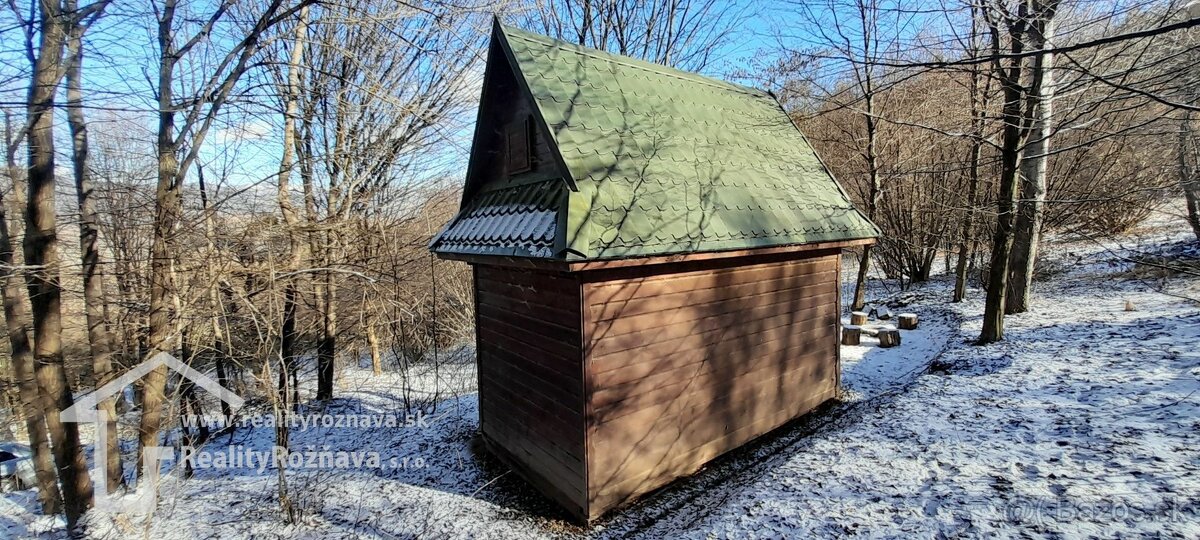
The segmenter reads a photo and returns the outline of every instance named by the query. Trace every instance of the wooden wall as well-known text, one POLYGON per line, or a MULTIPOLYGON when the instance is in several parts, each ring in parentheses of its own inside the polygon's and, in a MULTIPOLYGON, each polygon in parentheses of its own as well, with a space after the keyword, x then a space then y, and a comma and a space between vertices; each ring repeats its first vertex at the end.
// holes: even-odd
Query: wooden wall
POLYGON ((681 476, 690 475, 712 459, 774 429, 834 397, 839 383, 838 314, 839 250, 828 250, 595 270, 573 273, 474 264, 481 429, 492 449, 536 487, 581 520, 589 520, 681 476))
POLYGON ((529 481, 576 516, 586 516, 585 430, 580 322, 580 284, 569 274, 517 270, 476 264, 474 268, 477 320, 477 343, 481 430, 492 447, 529 481))
POLYGON ((663 265, 583 274, 583 329, 588 424, 588 517, 593 519, 609 509, 700 468, 704 463, 781 425, 835 396, 839 374, 837 333, 839 251, 663 265))

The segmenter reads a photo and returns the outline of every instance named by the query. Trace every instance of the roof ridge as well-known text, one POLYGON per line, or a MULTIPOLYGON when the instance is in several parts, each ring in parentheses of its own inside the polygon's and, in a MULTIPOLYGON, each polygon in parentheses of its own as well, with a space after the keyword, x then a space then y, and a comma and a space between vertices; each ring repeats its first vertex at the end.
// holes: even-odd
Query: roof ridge
POLYGON ((501 28, 509 38, 514 37, 554 47, 601 60, 611 61, 629 67, 694 83, 702 84, 729 91, 761 97, 769 97, 770 93, 760 89, 659 64, 654 63, 624 55, 576 44, 527 31, 510 25, 500 24, 501 28))

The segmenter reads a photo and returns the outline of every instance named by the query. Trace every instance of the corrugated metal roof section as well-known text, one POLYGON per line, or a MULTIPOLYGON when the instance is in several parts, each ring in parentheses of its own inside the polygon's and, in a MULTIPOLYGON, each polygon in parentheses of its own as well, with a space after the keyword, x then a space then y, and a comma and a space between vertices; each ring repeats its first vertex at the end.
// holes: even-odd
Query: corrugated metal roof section
POLYGON ((565 199, 563 180, 555 180, 489 191, 476 195, 430 246, 435 252, 545 258, 553 257, 558 216, 565 199))
POLYGON ((554 40, 504 26, 503 36, 578 190, 569 194, 565 247, 587 259, 599 259, 762 247, 875 237, 879 232, 851 203, 774 98, 767 92, 554 40))

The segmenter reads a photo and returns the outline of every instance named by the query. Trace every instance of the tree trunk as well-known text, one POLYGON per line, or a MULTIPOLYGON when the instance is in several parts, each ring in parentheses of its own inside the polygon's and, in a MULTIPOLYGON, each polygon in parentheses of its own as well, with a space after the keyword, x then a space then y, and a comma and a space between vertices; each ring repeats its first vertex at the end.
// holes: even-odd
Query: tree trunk
MULTIPOLYGON (((170 259, 173 255, 169 246, 179 214, 179 194, 172 167, 176 162, 172 151, 165 152, 160 149, 159 157, 160 169, 159 185, 156 191, 156 211, 151 249, 151 270, 149 328, 146 351, 143 360, 151 358, 158 352, 171 352, 173 329, 170 302, 170 293, 173 287, 170 276, 170 259)), ((167 379, 166 366, 161 366, 148 374, 144 380, 141 403, 142 411, 139 429, 139 465, 145 448, 159 445, 159 433, 167 379)))
POLYGON ((932 273, 932 268, 936 258, 936 251, 932 248, 925 249, 925 251, 916 272, 911 279, 911 283, 923 283, 928 281, 932 273))
MULTIPOLYGON (((175 105, 173 101, 173 70, 176 59, 171 53, 171 30, 169 22, 160 28, 159 36, 162 55, 160 59, 158 85, 159 99, 158 108, 159 122, 157 138, 157 154, 158 170, 155 197, 155 213, 152 229, 150 272, 150 297, 147 344, 143 361, 160 352, 171 352, 174 332, 173 315, 171 311, 173 284, 172 279, 173 237, 182 212, 181 183, 175 136, 175 105)), ((148 373, 144 380, 142 395, 142 411, 139 428, 139 443, 138 462, 140 465, 145 448, 159 445, 159 437, 167 378, 166 366, 162 366, 148 373)), ((139 468, 139 476, 145 472, 139 468)))
MULTIPOLYGON (((281 363, 278 378, 278 390, 280 405, 286 411, 288 407, 288 398, 289 378, 296 367, 296 307, 297 291, 293 280, 289 278, 284 291, 283 317, 281 325, 280 359, 281 363)), ((299 408, 299 399, 294 399, 292 405, 294 410, 299 408)))
MULTIPOLYGON (((318 371, 318 385, 316 399, 321 400, 332 400, 334 383, 337 325, 335 295, 336 290, 332 272, 324 271, 322 277, 323 283, 319 294, 324 295, 324 300, 318 303, 321 309, 322 323, 321 339, 318 345, 317 367, 318 371)), ((331 249, 327 244, 326 253, 331 249)))
POLYGON ((34 336, 34 355, 42 405, 62 488, 63 504, 69 528, 73 528, 79 518, 92 505, 92 487, 76 423, 61 422, 60 412, 73 405, 73 396, 63 362, 61 338, 61 294, 59 248, 56 228, 55 183, 55 162, 53 132, 53 117, 55 98, 66 38, 64 15, 52 2, 40 2, 40 42, 28 96, 28 197, 26 204, 24 251, 26 265, 31 268, 26 277, 30 298, 34 336))
MULTIPOLYGON (((39 397, 39 390, 35 376, 35 363, 30 335, 29 309, 19 276, 11 270, 16 263, 15 252, 9 228, 7 203, 0 192, 0 281, 2 285, 4 312, 13 368, 19 395, 20 413, 24 417, 37 479, 38 496, 44 514, 53 515, 62 511, 62 501, 43 411, 39 397)), ((16 147, 10 119, 6 114, 5 121, 6 166, 14 194, 14 201, 18 207, 23 204, 24 174, 16 165, 16 147)), ((14 221, 15 235, 20 236, 23 230, 20 221, 14 221)))
POLYGON ((1019 3, 1016 15, 993 7, 984 8, 983 13, 989 29, 993 74, 1000 84, 1003 97, 1002 116, 1003 126, 1000 148, 1001 173, 999 183, 998 211, 989 271, 987 293, 981 334, 977 342, 983 344, 999 341, 1004 338, 1004 320, 1008 290, 1009 265, 1012 255, 1016 222, 1016 206, 1023 149, 1035 122, 1033 105, 1037 102, 1029 97, 1030 90, 1024 86, 1023 80, 1032 79, 1034 89, 1038 87, 1041 71, 1036 69, 1039 59, 1034 59, 1033 76, 1027 77, 1023 57, 1030 35, 1042 33, 1052 24, 1058 4, 1057 0, 1042 1, 1034 0, 1027 3, 1019 3), (1002 59, 1002 43, 1006 41, 1008 45, 1009 59, 1007 65, 1002 59), (1007 33, 1007 41, 1001 35, 1001 26, 1007 33))
MULTIPOLYGON (((323 269, 314 279, 314 293, 316 308, 320 326, 320 335, 317 345, 317 387, 316 400, 330 400, 333 396, 334 362, 336 351, 336 339, 337 323, 334 299, 335 285, 332 272, 323 269)), ((313 251, 320 254, 320 265, 324 268, 331 266, 333 259, 333 231, 318 231, 314 236, 313 251)), ((328 227, 332 227, 334 213, 330 211, 326 223, 328 227)), ((336 191, 331 194, 329 199, 331 207, 336 203, 336 191)))
POLYGON ((965 298, 969 260, 971 256, 972 232, 975 218, 974 214, 979 182, 979 169, 982 143, 976 140, 972 142, 970 151, 969 166, 968 192, 966 200, 966 206, 961 227, 959 247, 955 270, 955 283, 952 302, 962 302, 965 298))
MULTIPOLYGON (((6 271, 3 276, 4 284, 4 308, 9 342, 12 352, 12 360, 20 396, 21 412, 24 417, 29 442, 33 455, 33 463, 37 480, 38 497, 44 514, 53 515, 62 511, 62 500, 44 414, 39 398, 32 347, 28 334, 28 315, 20 298, 21 288, 17 277, 6 271)), ((0 265, 12 260, 11 248, 0 248, 4 253, 0 258, 0 265)), ((7 244, 7 230, 0 234, 7 244)), ((8 225, 1 225, 5 230, 8 225)))
POLYGON ((1180 180, 1186 198, 1188 218, 1189 223, 1197 240, 1200 240, 1200 173, 1200 168, 1195 159, 1200 156, 1200 148, 1196 143, 1192 130, 1191 119, 1192 113, 1189 111, 1184 114, 1180 128, 1178 155, 1180 180))
MULTIPOLYGON (((289 450, 289 429, 287 417, 286 394, 282 391, 273 396, 270 401, 274 418, 275 446, 285 451, 289 450)), ((287 459, 283 459, 278 463, 277 472, 277 496, 285 523, 293 523, 296 517, 296 508, 291 499, 288 491, 287 474, 287 459)), ((271 361, 264 362, 263 381, 269 381, 271 376, 271 361)))
MULTIPOLYGON (((1020 169, 1021 183, 1021 196, 1014 233, 1014 246, 1010 262, 1009 287, 1006 300, 1006 314, 1024 313, 1029 309, 1031 290, 1043 219, 1047 186, 1048 156, 1051 146, 1054 88, 1053 53, 1044 53, 1034 58, 1033 79, 1030 89, 1030 109, 1035 117, 1031 133, 1032 140, 1025 150, 1020 169)), ((1030 47, 1036 49, 1050 47, 1053 30, 1052 21, 1034 24, 1030 36, 1030 47)))
MULTIPOLYGON (((229 359, 228 342, 225 330, 221 322, 222 305, 220 300, 219 281, 216 274, 220 269, 210 266, 208 297, 210 313, 209 321, 213 335, 214 364, 219 384, 227 388, 229 387, 229 359)), ((219 258, 215 241, 215 225, 213 217, 213 210, 209 203, 208 193, 202 167, 197 166, 197 177, 203 215, 208 256, 215 259, 219 258)), ((231 421, 232 411, 230 404, 221 399, 220 404, 221 412, 226 422, 231 421)))
MULTIPOLYGON (((278 177, 277 199, 289 239, 289 256, 286 269, 293 272, 299 269, 305 258, 304 242, 300 239, 299 219, 291 201, 290 182, 296 147, 296 120, 299 114, 299 102, 301 94, 302 68, 304 45, 307 33, 307 22, 308 8, 304 7, 300 11, 287 67, 282 151, 278 177)), ((282 410, 287 410, 287 390, 289 376, 294 380, 296 331, 297 277, 292 275, 286 277, 281 335, 281 366, 278 383, 282 410)), ((299 398, 294 398, 292 408, 299 408, 299 398)), ((283 499, 287 494, 280 492, 281 504, 286 504, 283 499)), ((293 383, 293 392, 299 392, 293 383)))
MULTIPOLYGON (((1004 326, 1005 305, 1008 282, 1008 264, 1013 245, 1013 231, 1015 224, 1015 214, 1017 171, 1020 156, 1018 147, 1011 147, 1006 141, 1002 153, 1002 169, 1000 179, 1000 192, 997 204, 997 220, 991 255, 982 331, 978 343, 985 344, 1002 340, 1004 335, 1004 326)), ((1010 130, 1006 125, 1004 139, 1009 140, 1010 130)))
MULTIPOLYGON (((203 411, 196 393, 194 382, 187 378, 180 377, 177 384, 179 400, 178 417, 181 435, 181 445, 187 447, 194 447, 202 444, 210 436, 203 418, 203 411), (195 426, 198 433, 193 433, 191 426, 195 426)), ((194 359, 187 330, 183 330, 181 334, 181 360, 184 364, 192 366, 194 359)), ((185 478, 191 478, 193 474, 192 463, 185 463, 184 472, 185 478)))
MULTIPOLYGON (((969 91, 972 137, 968 160, 968 191, 965 210, 961 226, 959 251, 955 272, 955 285, 952 302, 962 302, 965 298, 969 270, 973 267, 974 249, 978 246, 973 232, 976 216, 976 207, 979 188, 981 159, 987 110, 990 102, 991 78, 984 75, 982 66, 972 66, 970 73, 970 84, 969 91)), ((980 36, 980 19, 982 7, 975 6, 971 8, 971 47, 970 52, 971 56, 978 56, 982 46, 975 40, 980 36)))
MULTIPOLYGON (((82 107, 82 70, 83 52, 81 30, 75 29, 70 36, 68 61, 66 68, 67 98, 67 114, 72 140, 73 175, 80 214, 80 239, 85 316, 93 368, 94 386, 98 388, 114 378, 112 362, 113 340, 108 328, 105 313, 107 301, 99 250, 99 231, 93 195, 94 186, 87 168, 88 148, 88 130, 82 107)), ((97 404, 107 413, 105 477, 106 493, 121 485, 123 479, 117 429, 116 395, 97 404)))
MULTIPOLYGON (((1004 336, 1004 322, 1009 260, 1013 245, 1013 232, 1015 225, 1015 210, 1019 169, 1023 142, 1024 124, 1021 81, 1022 61, 1019 57, 1012 59, 1009 66, 1004 66, 999 56, 1001 38, 995 23, 990 21, 992 38, 993 62, 1002 88, 1004 101, 1002 108, 1003 125, 1000 154, 1001 160, 1001 170, 997 203, 997 219, 993 242, 981 334, 976 343, 985 344, 1000 341, 1004 336)), ((1011 37, 1011 52, 1017 56, 1023 52, 1024 17, 1019 17, 1016 23, 1008 26, 1011 37)), ((1022 16, 1025 9, 1022 3, 1022 16)))
MULTIPOLYGON (((882 194, 878 168, 878 157, 876 151, 877 123, 874 114, 874 106, 872 80, 868 74, 865 84, 865 102, 866 112, 864 116, 867 130, 867 146, 866 153, 869 181, 867 207, 866 211, 868 219, 874 220, 877 210, 879 199, 882 194)), ((872 245, 863 247, 863 253, 859 263, 851 309, 860 310, 865 304, 866 283, 871 259, 872 245)))
POLYGON ((382 362, 380 350, 380 344, 375 327, 375 316, 364 300, 364 325, 368 344, 372 362, 372 368, 375 375, 382 375, 382 362))
MULTIPOLYGON (((337 326, 336 311, 336 291, 332 273, 328 270, 334 263, 335 245, 340 241, 336 233, 336 227, 342 202, 341 191, 335 178, 331 178, 326 213, 325 230, 316 232, 310 236, 313 253, 319 253, 322 270, 315 280, 314 293, 321 329, 317 350, 317 400, 328 400, 333 398, 334 368, 337 326)), ((315 206, 309 197, 308 218, 313 225, 318 222, 315 206)), ((311 179, 306 177, 306 194, 311 194, 311 179)), ((339 115, 345 115, 339 105, 339 115)))

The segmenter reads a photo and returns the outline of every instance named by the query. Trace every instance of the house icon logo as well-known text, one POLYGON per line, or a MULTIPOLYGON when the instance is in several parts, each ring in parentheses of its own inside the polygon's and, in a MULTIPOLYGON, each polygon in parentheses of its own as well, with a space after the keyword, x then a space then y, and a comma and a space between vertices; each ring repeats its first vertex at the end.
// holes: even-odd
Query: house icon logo
POLYGON ((163 365, 177 372, 180 376, 212 394, 235 409, 244 405, 244 399, 211 378, 199 372, 165 352, 159 352, 154 356, 92 392, 76 400, 74 404, 61 413, 61 421, 78 423, 93 422, 95 429, 94 460, 95 468, 92 472, 94 487, 95 510, 106 512, 137 513, 150 513, 155 507, 161 462, 174 460, 174 453, 171 447, 156 446, 143 448, 143 484, 136 497, 117 498, 110 493, 103 467, 107 460, 107 445, 101 442, 107 440, 108 418, 107 412, 98 407, 99 402, 116 395, 142 377, 163 365))

